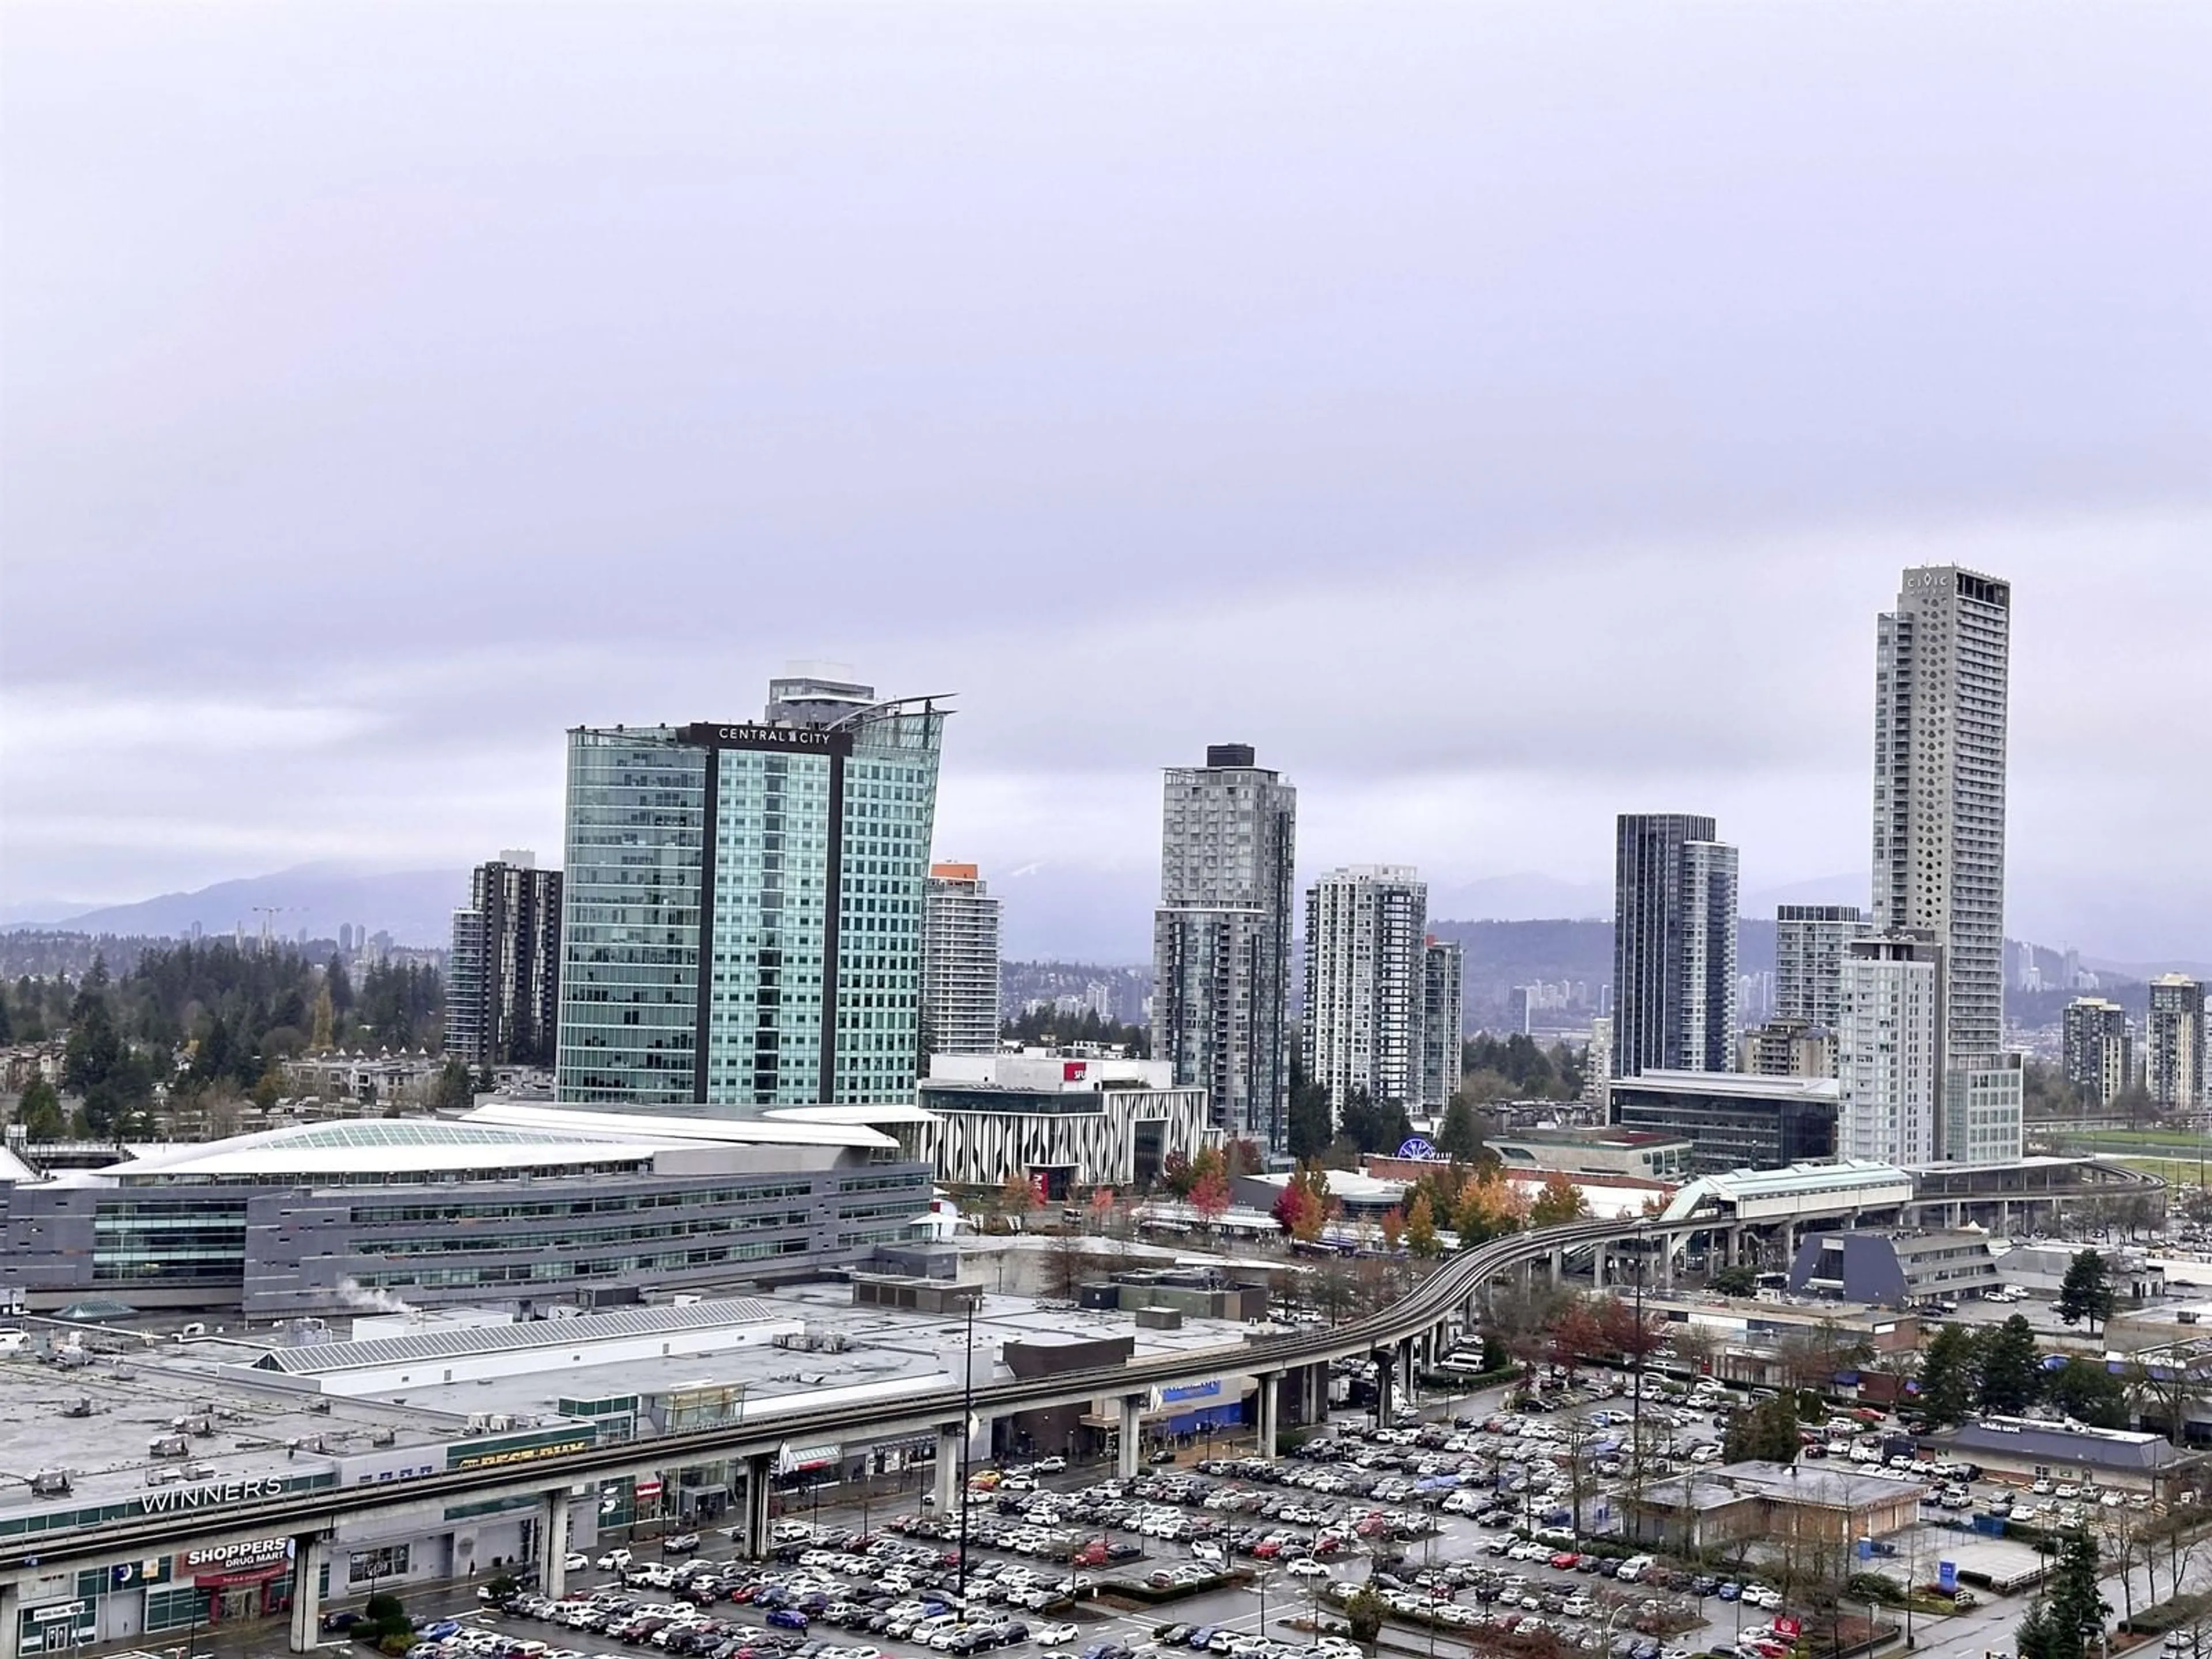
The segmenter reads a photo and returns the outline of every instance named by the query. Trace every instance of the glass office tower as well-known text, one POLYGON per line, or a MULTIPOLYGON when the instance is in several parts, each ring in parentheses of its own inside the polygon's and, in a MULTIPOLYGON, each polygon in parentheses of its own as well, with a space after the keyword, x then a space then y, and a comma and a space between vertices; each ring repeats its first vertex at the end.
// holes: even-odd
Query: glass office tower
POLYGON ((557 1086, 563 1102, 665 1112, 911 1099, 919 1055, 922 916, 945 710, 933 698, 878 700, 871 687, 803 676, 773 681, 764 720, 570 732, 566 901, 557 1086))

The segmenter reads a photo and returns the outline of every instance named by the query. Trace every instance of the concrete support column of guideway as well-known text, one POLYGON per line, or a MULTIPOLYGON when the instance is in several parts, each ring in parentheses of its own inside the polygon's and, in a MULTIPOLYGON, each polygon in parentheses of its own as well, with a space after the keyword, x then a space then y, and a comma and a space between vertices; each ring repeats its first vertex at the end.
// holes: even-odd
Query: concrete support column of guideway
POLYGON ((769 1516, 770 1480, 774 1465, 773 1455, 763 1452, 749 1455, 745 1460, 744 1491, 737 1542, 740 1555, 753 1559, 763 1559, 769 1551, 771 1539, 769 1516))
POLYGON ((550 1600, 559 1600, 565 1592, 566 1557, 569 1552, 571 1534, 570 1495, 566 1487, 544 1493, 543 1500, 544 1507, 538 1528, 538 1594, 550 1600))
POLYGON ((950 1516, 959 1498, 959 1475, 964 1426, 960 1424, 940 1425, 937 1430, 934 1493, 936 1508, 939 1516, 950 1516))
POLYGON ((318 1533, 295 1537, 292 1559, 293 1589, 289 1631, 289 1650, 295 1655, 313 1652, 319 1645, 320 1633, 322 1575, 329 1553, 327 1536, 318 1533))
POLYGON ((1593 1253, 1593 1289, 1601 1292, 1607 1286, 1609 1260, 1609 1247, 1601 1243, 1593 1253))
POLYGON ((1281 1372, 1261 1372, 1255 1376, 1257 1413, 1257 1456, 1272 1462, 1277 1455, 1280 1390, 1285 1374, 1281 1372))
POLYGON ((1130 1395, 1121 1397, 1117 1470, 1122 1479, 1133 1478, 1139 1473, 1141 1444, 1141 1412, 1146 1398, 1144 1395, 1130 1395))
POLYGON ((1550 1253, 1548 1259, 1548 1283, 1556 1289, 1564 1284, 1565 1274, 1565 1251, 1562 1249, 1554 1249, 1550 1253))

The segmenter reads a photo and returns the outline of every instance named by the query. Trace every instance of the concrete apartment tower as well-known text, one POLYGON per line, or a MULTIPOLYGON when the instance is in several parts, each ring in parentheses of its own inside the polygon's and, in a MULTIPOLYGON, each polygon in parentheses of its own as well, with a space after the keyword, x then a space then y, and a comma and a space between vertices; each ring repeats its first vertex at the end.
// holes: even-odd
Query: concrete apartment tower
POLYGON ((534 854, 509 848, 472 871, 470 903, 453 913, 446 1012, 446 1048, 478 1070, 505 1065, 552 1066, 558 1017, 562 945, 562 873, 537 869, 534 854))
POLYGON ((1295 858, 1296 789, 1279 773, 1258 767, 1251 745, 1210 744, 1204 767, 1169 768, 1164 775, 1160 902, 1155 916, 1152 1053, 1172 1066, 1175 1084, 1206 1087, 1215 1126, 1279 1152, 1284 1146, 1290 1066, 1286 1042, 1295 858))
POLYGON ((1737 1063, 1736 965, 1739 872, 1737 849, 1719 841, 1712 817, 1680 814, 1624 814, 1618 818, 1612 1076, 1632 1077, 1653 1069, 1733 1072, 1737 1063))
POLYGON ((579 728, 569 732, 563 940, 556 1086, 561 1102, 620 1110, 737 1115, 811 1103, 911 1102, 920 1050, 922 924, 945 710, 940 698, 879 699, 872 686, 797 670, 770 683, 767 709, 759 721, 701 721, 681 726, 579 728))
POLYGON ((1421 1104, 1425 1051, 1426 886, 1411 866, 1352 866, 1323 874, 1308 891, 1306 911, 1305 1000, 1301 1035, 1305 1073, 1328 1091, 1333 1109, 1340 1113, 1355 1092, 1413 1109, 1421 1104))
POLYGON ((1841 968, 1837 1043, 1838 1112, 1836 1146, 1838 1157, 1911 1167, 1928 1165, 1937 1158, 1946 1071, 1942 1044, 1944 979, 1942 947, 1926 934, 1890 933, 1852 941, 1841 968))
POLYGON ((2150 981, 2146 1037, 2146 1085, 2153 1103, 2166 1109, 2194 1109, 2206 1105, 2206 987, 2203 982, 2180 974, 2160 975, 2150 981))
POLYGON ((2106 999, 2084 996, 2073 999, 2063 1011, 2062 1060, 2064 1079, 2076 1088, 2085 1106, 2107 1106, 2134 1079, 2133 1033, 2124 1007, 2106 999))
POLYGON ((922 1029, 924 1054, 989 1054, 997 1051, 1000 1013, 1000 901, 989 894, 974 864, 939 863, 932 865, 927 884, 923 932, 922 1029))
POLYGON ((1425 942, 1423 970, 1422 1060, 1421 1103, 1432 1110, 1443 1110, 1460 1085, 1462 1065, 1464 951, 1460 943, 1431 938, 1425 942))
POLYGON ((1937 1158, 1955 1161, 2016 1161, 2021 1155, 2021 1073, 2003 1057, 2003 922, 2010 588, 2006 581, 1956 566, 1908 568, 1894 611, 1879 617, 1875 702, 1874 918, 1878 932, 1926 932, 1943 947, 1948 1091, 1937 1158))
POLYGON ((1870 931, 1866 917, 1857 906, 1786 904, 1778 907, 1775 1018, 1833 1031, 1838 1021, 1842 969, 1849 945, 1870 931))

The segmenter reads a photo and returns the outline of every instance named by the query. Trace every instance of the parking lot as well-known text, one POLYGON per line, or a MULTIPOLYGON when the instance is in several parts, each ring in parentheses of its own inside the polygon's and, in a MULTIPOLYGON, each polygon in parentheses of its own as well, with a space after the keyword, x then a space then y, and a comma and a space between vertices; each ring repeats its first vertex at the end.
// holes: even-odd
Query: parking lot
MULTIPOLYGON (((527 1595, 501 1609, 480 1606, 412 1659, 603 1659, 653 1650, 701 1659, 914 1659, 1008 1649, 1020 1659, 1153 1659, 1196 1650, 1241 1659, 1345 1659, 1330 1640, 1354 1591, 1370 1583, 1407 1635, 1444 1651, 1525 1638, 1612 1659, 1782 1659, 1799 1634, 1781 1588, 1761 1579, 1755 1545, 1740 1553, 1735 1571, 1691 1571, 1630 1551, 1620 1534, 1641 1419, 1643 1475, 1651 1480, 1717 1461, 1729 1412, 1749 1402, 1743 1394, 1646 1377, 1640 1407, 1631 1376, 1588 1371, 1455 1420, 1382 1429, 1343 1417, 1278 1461, 1221 1456, 1121 1479, 1067 1470, 1060 1461, 975 1474, 966 1505, 966 1576, 961 1575, 961 1511, 875 1514, 873 1534, 787 1517, 775 1523, 773 1560, 735 1562, 721 1534, 647 1547, 572 1558, 569 1593, 558 1603, 527 1595)), ((2002 1506, 2010 1493, 1972 1481, 1972 1470, 1913 1462, 1879 1413, 1834 1419, 1805 1453, 1928 1484, 1956 1510, 2002 1506)), ((2014 1504, 2057 1520, 2112 1497, 2053 1488, 2014 1504)), ((1899 1577, 1930 1575, 1941 1542, 1929 1541, 1917 1561, 1880 1564, 1899 1577)))

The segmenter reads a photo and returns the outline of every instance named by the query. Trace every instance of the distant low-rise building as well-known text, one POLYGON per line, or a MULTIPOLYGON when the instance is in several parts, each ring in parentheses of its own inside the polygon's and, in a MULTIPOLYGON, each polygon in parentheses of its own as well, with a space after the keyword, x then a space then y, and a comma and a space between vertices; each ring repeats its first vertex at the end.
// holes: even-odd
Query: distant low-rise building
MULTIPOLYGON (((2081 1246, 2062 1241, 2024 1241, 2003 1249, 1996 1259, 2002 1282, 2035 1294, 2056 1297, 2081 1246)), ((2116 1296, 2124 1306, 2158 1300, 2166 1294, 2166 1268, 2142 1249, 2127 1246, 2100 1246, 2097 1250, 2116 1296)))
POLYGON ((1985 1480, 2024 1486, 2038 1480, 2094 1483, 2107 1490, 2168 1498, 2183 1489, 2200 1486, 2206 1461, 2203 1453, 2182 1450, 2159 1433, 2096 1428, 2069 1421, 2064 1424, 1993 1415, 1923 1437, 1923 1444, 1932 1454, 1978 1465, 1985 1480))
POLYGON ((1637 1076, 1615 1078, 1611 1088, 1611 1122, 1620 1127, 1690 1140, 1693 1144, 1692 1167, 1696 1173, 1717 1173, 1741 1168, 1763 1169, 1833 1158, 1837 1149, 1838 1083, 1832 1079, 1754 1077, 1727 1073, 1651 1070, 1637 1076))
POLYGON ((1081 1188, 1143 1186, 1155 1178, 1170 1158, 1193 1159, 1219 1139, 1203 1087, 1173 1085, 1170 1062, 1104 1058, 1075 1058, 1034 1051, 1016 1054, 939 1054, 918 1092, 919 1105, 939 1121, 933 1152, 939 1179, 955 1185, 997 1187, 1016 1172, 1040 1183, 1046 1197, 1060 1198, 1081 1188))
POLYGON ((1503 1133, 1492 1137, 1488 1146, 1509 1170, 1582 1176, 1630 1176, 1661 1182, 1686 1179, 1692 1169, 1693 1146, 1688 1137, 1601 1127, 1584 1129, 1528 1130, 1503 1133))
POLYGON ((1836 1042, 1832 1030, 1797 1017, 1779 1014, 1743 1035, 1739 1046, 1739 1071, 1752 1076, 1829 1078, 1836 1075, 1836 1042))
POLYGON ((1834 1466, 1745 1461, 1658 1481, 1626 1500, 1624 1519, 1632 1538, 1672 1550, 1693 1553, 1747 1539, 1794 1540, 1844 1547, 1860 1537, 1881 1537, 1914 1525, 1929 1486, 1834 1466))
POLYGON ((1989 1235, 1974 1231, 1905 1232, 1843 1231, 1811 1235, 1802 1242, 1789 1273, 1792 1293, 1836 1297, 1893 1308, 1905 1308, 1983 1295, 2003 1284, 1989 1235))

